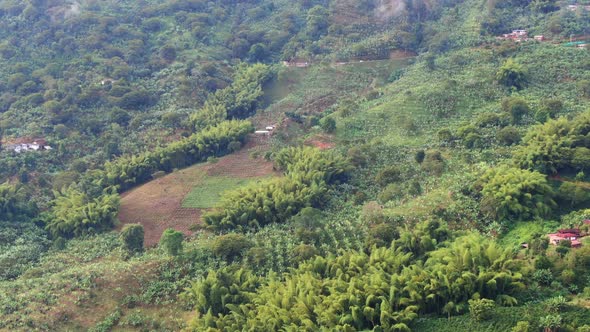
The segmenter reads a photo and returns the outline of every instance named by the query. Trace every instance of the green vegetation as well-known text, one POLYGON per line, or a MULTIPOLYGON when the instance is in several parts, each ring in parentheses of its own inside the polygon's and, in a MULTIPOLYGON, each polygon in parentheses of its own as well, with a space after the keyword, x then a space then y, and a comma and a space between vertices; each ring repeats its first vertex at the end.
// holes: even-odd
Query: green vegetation
POLYGON ((590 243, 588 239, 590 212, 590 51, 575 46, 590 31, 588 1, 578 1, 580 8, 572 11, 564 1, 405 0, 401 1, 306 0, 208 1, 8 1, 0 1, 0 193, 0 330, 296 331, 586 331, 590 320, 590 243), (183 198, 189 187, 170 182, 160 193, 149 192, 168 173, 205 161, 208 172, 187 172, 198 186, 183 198), (579 229, 583 237, 550 244, 547 234, 562 229, 579 229), (495 38, 516 29, 527 29, 529 37, 543 35, 546 41, 495 38), (140 184, 147 192, 139 210, 127 204, 140 184), (242 177, 235 175, 247 156, 249 165, 262 165, 242 177), (18 145, 35 141, 40 149, 15 152, 18 145), (253 174, 269 174, 271 166, 283 175, 264 179, 253 174), (158 194, 169 201, 149 201, 158 194), (268 133, 253 134, 272 125, 268 133))
POLYGON ((205 177, 202 182, 186 196, 182 203, 182 207, 193 208, 211 208, 216 206, 221 199, 223 193, 247 185, 252 182, 256 182, 260 180, 250 178, 246 179, 218 176, 205 177))

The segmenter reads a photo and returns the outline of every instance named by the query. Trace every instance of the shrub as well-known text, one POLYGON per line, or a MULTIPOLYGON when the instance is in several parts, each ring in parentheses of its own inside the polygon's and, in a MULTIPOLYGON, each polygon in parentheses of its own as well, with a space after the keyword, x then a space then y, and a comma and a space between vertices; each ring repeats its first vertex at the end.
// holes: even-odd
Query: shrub
POLYGON ((468 301, 469 305, 469 310, 472 317, 474 319, 477 321, 481 321, 490 319, 492 317, 493 311, 495 308, 495 301, 488 299, 473 299, 468 301))
POLYGON ((562 296, 558 296, 549 299, 545 301, 545 305, 546 311, 550 312, 551 313, 558 313, 562 311, 566 305, 567 304, 567 300, 562 296))
POLYGON ((512 126, 508 126, 499 130, 497 134, 497 138, 500 143, 504 145, 511 145, 516 144, 520 142, 521 138, 520 134, 516 128, 512 126))
POLYGON ((539 269, 534 272, 532 276, 532 280, 537 282, 542 285, 550 285, 553 281, 553 276, 550 270, 548 269, 539 269))
POLYGON ((182 251, 183 247, 183 240, 184 236, 183 233, 170 228, 164 231, 160 239, 159 245, 171 256, 175 256, 179 255, 182 251))
POLYGON ((511 120, 512 124, 516 124, 520 122, 523 116, 530 113, 530 108, 527 102, 523 98, 519 97, 509 97, 503 99, 501 107, 503 111, 510 115, 511 120))
POLYGON ((213 241, 211 248, 215 255, 228 261, 232 261, 237 258, 241 256, 245 250, 249 249, 253 244, 249 241, 245 235, 241 234, 229 233, 231 234, 227 234, 219 236, 213 241))
POLYGON ((527 321, 521 321, 517 322, 517 325, 512 328, 511 332, 530 332, 531 330, 530 323, 527 321))
POLYGON ((320 125, 325 132, 327 133, 331 133, 335 132, 336 128, 336 122, 333 118, 329 117, 325 117, 320 121, 320 125))
POLYGON ((515 62, 511 59, 508 59, 500 68, 496 74, 496 78, 498 82, 508 87, 513 87, 519 90, 523 88, 526 82, 526 73, 523 67, 515 62))
POLYGON ((417 151, 414 158, 416 162, 420 164, 424 161, 425 157, 425 152, 424 150, 420 150, 418 151, 417 151))
POLYGON ((444 160, 441 153, 436 150, 430 150, 426 152, 425 158, 421 166, 422 169, 427 172, 436 175, 441 175, 444 169, 444 160))
POLYGON ((539 320, 539 327, 543 328, 546 331, 557 331, 562 324, 562 319, 561 315, 546 315, 548 316, 541 317, 539 320))
POLYGON ((241 142, 239 141, 233 141, 228 144, 228 150, 231 152, 235 152, 239 150, 242 146, 241 142))
POLYGON ((128 253, 137 253, 143 251, 144 237, 144 229, 142 225, 138 224, 126 224, 123 228, 120 234, 120 241, 121 239, 123 249, 128 253))
POLYGON ((375 178, 376 183, 379 185, 383 187, 393 182, 396 182, 401 180, 402 179, 401 175, 401 171, 399 167, 397 166, 388 166, 379 171, 375 178))
POLYGON ((447 128, 443 128, 438 131, 437 134, 438 139, 443 143, 451 143, 454 138, 452 132, 447 128))
POLYGON ((293 262, 298 263, 300 263, 316 256, 320 253, 319 252, 314 246, 306 244, 300 244, 293 249, 292 254, 292 258, 293 262))

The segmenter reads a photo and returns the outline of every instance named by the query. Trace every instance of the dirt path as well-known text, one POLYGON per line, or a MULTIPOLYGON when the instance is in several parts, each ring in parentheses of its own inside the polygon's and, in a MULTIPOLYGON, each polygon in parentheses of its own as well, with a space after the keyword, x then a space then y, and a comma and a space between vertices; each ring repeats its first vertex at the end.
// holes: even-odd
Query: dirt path
POLYGON ((273 174, 272 162, 266 161, 261 156, 255 159, 249 156, 252 151, 263 151, 267 148, 264 139, 252 137, 247 145, 238 152, 221 158, 215 163, 201 163, 172 173, 126 192, 121 197, 121 205, 118 217, 122 226, 129 223, 141 223, 144 227, 145 236, 144 245, 149 247, 157 244, 163 231, 168 228, 173 228, 189 236, 193 233, 190 228, 201 223, 201 216, 205 209, 185 208, 181 207, 183 198, 207 176, 224 176, 242 178, 259 177, 273 174))

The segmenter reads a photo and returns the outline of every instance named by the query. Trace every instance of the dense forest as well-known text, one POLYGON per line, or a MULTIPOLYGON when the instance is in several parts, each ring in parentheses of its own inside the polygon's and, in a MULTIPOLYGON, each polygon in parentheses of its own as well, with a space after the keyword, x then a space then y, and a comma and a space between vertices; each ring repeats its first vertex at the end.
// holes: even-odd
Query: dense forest
POLYGON ((0 173, 0 331, 352 331, 590 331, 590 1, 584 0, 249 0, 241 1, 167 0, 0 0, 0 173))

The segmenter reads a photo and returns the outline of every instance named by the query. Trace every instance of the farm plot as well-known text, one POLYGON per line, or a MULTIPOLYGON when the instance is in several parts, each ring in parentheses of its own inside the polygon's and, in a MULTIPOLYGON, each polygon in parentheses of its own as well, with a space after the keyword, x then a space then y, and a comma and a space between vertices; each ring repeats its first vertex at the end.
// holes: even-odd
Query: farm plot
POLYGON ((205 209, 213 206, 218 199, 221 192, 244 184, 257 178, 267 177, 277 173, 272 168, 272 163, 261 158, 251 158, 250 153, 263 147, 250 145, 238 152, 221 158, 215 163, 198 164, 172 173, 138 187, 123 194, 121 198, 121 206, 118 218, 122 225, 130 223, 139 223, 144 226, 145 236, 145 246, 152 246, 157 244, 163 231, 169 228, 174 228, 188 236, 192 234, 191 228, 199 224, 201 215, 205 209))
POLYGON ((182 203, 182 208, 197 208, 202 209, 214 207, 219 201, 223 192, 245 185, 253 181, 258 178, 245 179, 239 178, 218 176, 220 177, 209 177, 205 179, 194 188, 185 198, 182 203))

